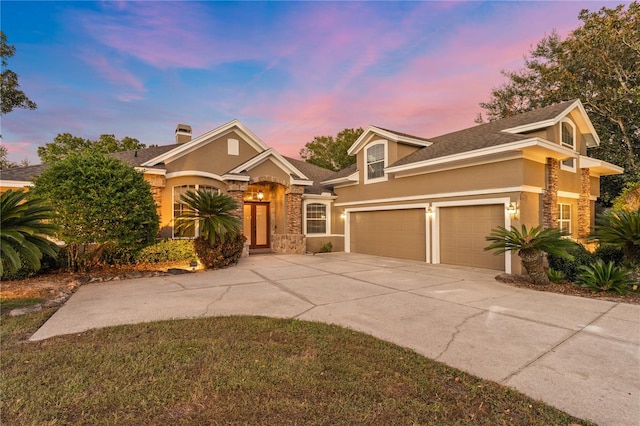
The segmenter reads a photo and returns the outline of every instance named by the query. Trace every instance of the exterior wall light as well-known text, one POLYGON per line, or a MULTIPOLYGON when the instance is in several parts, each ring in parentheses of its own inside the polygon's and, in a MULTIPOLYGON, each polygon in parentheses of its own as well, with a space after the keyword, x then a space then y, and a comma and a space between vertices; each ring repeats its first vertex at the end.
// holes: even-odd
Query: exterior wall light
POLYGON ((262 190, 259 190, 257 193, 257 197, 259 201, 262 201, 264 197, 264 194, 262 190))
POLYGON ((340 216, 341 219, 346 219, 346 214, 344 213, 343 212, 340 216))
POLYGON ((426 211, 427 216, 429 217, 433 217, 435 213, 432 207, 428 207, 426 211))
POLYGON ((515 215, 517 212, 517 207, 515 203, 513 202, 511 202, 508 206, 506 210, 510 215, 515 215))

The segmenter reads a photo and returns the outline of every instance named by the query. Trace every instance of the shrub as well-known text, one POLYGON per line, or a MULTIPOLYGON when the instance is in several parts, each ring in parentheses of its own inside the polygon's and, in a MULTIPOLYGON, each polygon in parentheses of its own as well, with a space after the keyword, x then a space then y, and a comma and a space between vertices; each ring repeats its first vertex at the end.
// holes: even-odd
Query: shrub
POLYGON ((597 239, 603 244, 607 244, 622 248, 625 260, 633 263, 640 262, 640 209, 633 211, 613 211, 597 216, 595 230, 591 236, 597 239))
POLYGON ((17 280, 24 279, 38 275, 49 273, 62 268, 65 266, 66 252, 64 249, 60 249, 57 255, 57 259, 48 254, 43 254, 42 260, 40 258, 41 267, 37 270, 31 265, 23 261, 22 266, 17 271, 13 272, 6 269, 1 277, 2 280, 17 280))
POLYGON ((558 271, 551 268, 549 268, 547 272, 548 277, 550 281, 556 283, 560 284, 562 283, 566 283, 567 281, 565 274, 561 271, 558 271))
POLYGON ((203 236, 198 237, 194 240, 194 247, 196 255, 202 264, 208 269, 217 269, 226 267, 232 264, 237 264, 242 254, 246 237, 240 233, 233 237, 228 236, 223 243, 222 239, 217 239, 213 244, 208 238, 203 236))
POLYGON ((612 262, 604 263, 600 258, 597 261, 589 266, 582 265, 580 268, 581 272, 578 277, 577 284, 582 287, 589 288, 596 291, 613 291, 619 294, 625 294, 633 283, 630 277, 630 272, 622 268, 617 266, 612 262))
POLYGON ((559 272, 563 273, 567 280, 574 283, 580 271, 580 266, 590 265, 593 261, 593 255, 583 246, 579 244, 575 244, 577 245, 567 252, 573 256, 573 260, 571 260, 551 254, 548 255, 548 262, 550 268, 559 272))
POLYGON ((165 240, 146 247, 140 252, 136 258, 136 263, 153 263, 179 261, 185 261, 196 257, 194 250, 194 244, 193 240, 165 240))
POLYGON ((320 253, 329 253, 333 250, 333 246, 331 242, 327 242, 327 243, 323 245, 320 249, 320 253))
POLYGON ((624 258, 624 253, 622 248, 614 246, 607 244, 603 244, 596 249, 593 254, 596 259, 600 259, 606 263, 611 262, 617 265, 621 264, 624 258))

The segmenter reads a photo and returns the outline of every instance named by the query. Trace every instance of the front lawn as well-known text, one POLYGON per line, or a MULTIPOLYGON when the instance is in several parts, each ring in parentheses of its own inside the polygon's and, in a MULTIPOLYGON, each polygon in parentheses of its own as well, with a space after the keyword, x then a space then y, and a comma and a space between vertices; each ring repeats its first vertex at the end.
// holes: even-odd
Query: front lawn
POLYGON ((477 378, 423 357, 412 351, 348 329, 319 323, 252 317, 207 318, 169 321, 109 328, 35 342, 23 341, 52 313, 47 310, 15 318, 2 317, 1 399, 0 408, 4 424, 292 424, 429 424, 552 425, 588 424, 506 387, 477 378))

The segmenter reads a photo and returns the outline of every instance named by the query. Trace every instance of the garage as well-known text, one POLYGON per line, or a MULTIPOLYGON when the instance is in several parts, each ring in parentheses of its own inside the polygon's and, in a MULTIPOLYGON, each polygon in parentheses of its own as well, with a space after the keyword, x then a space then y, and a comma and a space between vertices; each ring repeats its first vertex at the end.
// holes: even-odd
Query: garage
POLYGON ((505 270, 505 258, 504 254, 496 256, 491 252, 483 251, 488 244, 485 238, 496 226, 505 226, 505 209, 503 204, 493 204, 491 205, 482 205, 447 207, 439 208, 439 219, 440 263, 475 267, 499 270, 505 270))
POLYGON ((399 258, 426 261, 426 224, 425 209, 402 209, 396 210, 354 212, 350 213, 350 248, 351 252, 399 258))

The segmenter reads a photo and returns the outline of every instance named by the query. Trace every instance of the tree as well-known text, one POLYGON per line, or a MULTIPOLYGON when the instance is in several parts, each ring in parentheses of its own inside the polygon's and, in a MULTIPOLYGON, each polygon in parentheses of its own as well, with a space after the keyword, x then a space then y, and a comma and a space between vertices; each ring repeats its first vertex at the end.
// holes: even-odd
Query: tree
POLYGON ((625 181, 640 179, 640 39, 640 4, 636 1, 629 4, 626 10, 623 4, 611 9, 604 7, 598 12, 581 11, 578 18, 584 23, 563 40, 554 32, 541 40, 525 59, 525 68, 518 71, 501 71, 508 81, 500 87, 492 89, 490 101, 479 104, 485 110, 489 121, 579 97, 601 138, 601 146, 591 149, 590 155, 624 167, 626 172, 624 176, 603 176, 602 197, 608 204, 619 193, 625 181))
POLYGON ((510 231, 501 226, 495 227, 485 239, 492 243, 483 250, 494 250, 496 255, 508 252, 516 252, 522 260, 524 268, 535 284, 549 284, 549 279, 544 268, 542 254, 546 253, 570 260, 574 258, 567 252, 577 244, 568 239, 563 238, 564 234, 560 230, 553 228, 542 229, 542 226, 533 227, 529 231, 523 223, 521 230, 512 225, 510 231))
POLYGON ((300 156, 307 162, 334 171, 338 171, 348 167, 356 162, 356 157, 347 154, 348 149, 360 136, 363 132, 363 128, 353 129, 347 128, 340 132, 335 139, 331 136, 316 136, 313 141, 307 143, 304 148, 300 150, 300 156))
POLYGON ((237 263, 242 254, 246 239, 242 233, 240 220, 234 215, 234 211, 238 208, 237 203, 228 195, 213 193, 203 190, 189 191, 182 195, 181 200, 187 207, 181 215, 176 219, 176 227, 178 231, 187 234, 194 234, 194 228, 198 226, 199 236, 194 239, 194 251, 201 262, 208 268, 216 269, 237 263))
POLYGON ((74 270, 91 266, 106 247, 118 250, 123 260, 131 259, 145 246, 155 241, 159 225, 159 219, 149 185, 141 174, 120 160, 97 153, 73 153, 49 167, 35 179, 33 191, 47 200, 58 214, 55 221, 60 227, 59 238, 66 243, 69 251, 70 265, 74 270))
POLYGON ((10 190, 0 195, 0 277, 7 271, 14 273, 23 266, 27 266, 36 271, 41 268, 41 260, 44 253, 55 258, 57 254, 57 246, 46 237, 54 235, 56 228, 50 221, 54 215, 54 210, 37 198, 21 190, 17 191, 10 190))
POLYGON ((6 34, 0 30, 0 53, 2 69, 1 75, 0 98, 0 114, 6 114, 10 112, 15 108, 36 109, 37 105, 27 97, 23 91, 19 89, 18 76, 16 73, 8 69, 8 58, 14 56, 16 50, 14 46, 8 44, 6 34))
POLYGON ((74 136, 69 133, 63 133, 56 136, 54 141, 38 148, 37 153, 43 163, 48 164, 52 164, 63 159, 72 153, 82 152, 83 151, 106 154, 111 153, 146 148, 145 144, 139 142, 139 140, 127 136, 120 141, 112 134, 102 134, 98 140, 92 140, 74 136))
POLYGON ((20 163, 18 163, 8 160, 7 156, 8 154, 7 148, 1 145, 0 146, 0 170, 8 169, 9 168, 29 166, 30 164, 29 160, 25 157, 20 163))

